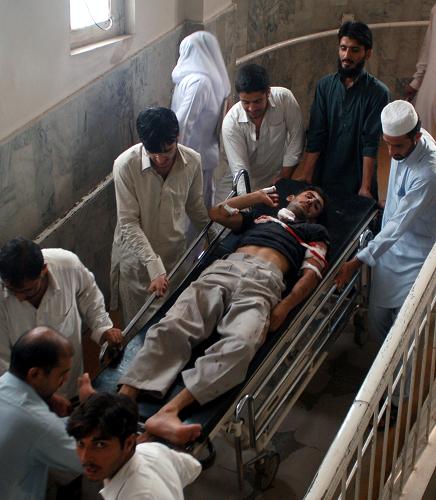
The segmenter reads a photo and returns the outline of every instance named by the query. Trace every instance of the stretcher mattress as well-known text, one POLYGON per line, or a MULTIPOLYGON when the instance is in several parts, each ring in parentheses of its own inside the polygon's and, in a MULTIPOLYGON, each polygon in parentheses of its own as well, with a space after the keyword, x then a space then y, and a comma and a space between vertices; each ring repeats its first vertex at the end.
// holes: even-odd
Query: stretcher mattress
MULTIPOLYGON (((330 266, 339 259, 350 242, 359 237, 362 225, 373 217, 376 209, 374 200, 356 196, 350 198, 338 199, 330 199, 327 207, 325 224, 330 234, 331 244, 328 257, 330 266)), ((114 367, 106 367, 93 382, 95 388, 99 391, 107 391, 112 392, 117 390, 118 381, 132 361, 137 351, 141 348, 148 328, 162 317, 175 301, 177 295, 183 290, 179 291, 161 307, 157 313, 128 344, 125 349, 119 364, 114 367)), ((216 425, 245 385, 241 384, 215 400, 203 406, 195 404, 186 409, 180 416, 183 421, 202 424, 204 434, 208 435, 210 430, 216 425)), ((154 413, 183 388, 183 379, 179 376, 164 399, 157 399, 145 394, 140 395, 138 402, 141 420, 145 420, 154 413)), ((238 235, 230 234, 220 242, 218 246, 203 257, 201 264, 189 277, 188 283, 197 278, 204 268, 216 259, 221 257, 233 251, 238 245, 238 235)), ((296 308, 288 317, 284 325, 276 332, 268 334, 266 341, 256 354, 250 365, 247 377, 247 381, 269 353, 284 331, 287 329, 300 308, 296 308)), ((287 205, 286 198, 289 194, 294 193, 302 188, 304 184, 290 180, 280 180, 277 185, 281 207, 287 205)), ((213 334, 206 342, 194 349, 192 358, 187 367, 192 366, 195 360, 206 348, 217 340, 217 335, 213 334)), ((271 209, 265 206, 265 214, 269 213, 271 209)))

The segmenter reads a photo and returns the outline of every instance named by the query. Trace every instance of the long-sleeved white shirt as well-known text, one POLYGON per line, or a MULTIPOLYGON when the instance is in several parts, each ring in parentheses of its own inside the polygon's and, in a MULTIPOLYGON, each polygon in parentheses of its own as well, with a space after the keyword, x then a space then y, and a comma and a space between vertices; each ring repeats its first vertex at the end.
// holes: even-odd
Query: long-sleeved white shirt
POLYGON ((304 146, 304 131, 301 111, 297 101, 290 90, 282 87, 271 87, 267 110, 262 121, 258 139, 256 139, 256 127, 250 120, 240 102, 236 103, 230 110, 224 118, 222 130, 224 148, 230 168, 233 174, 242 168, 247 169, 250 175, 251 186, 253 190, 271 185, 273 179, 280 171, 283 166, 291 167, 298 165, 304 146))
POLYGON ((105 309, 104 298, 95 281, 93 274, 85 267, 74 253, 61 249, 42 249, 44 260, 48 267, 48 287, 37 309, 28 301, 20 301, 9 291, 5 288, 0 294, 0 373, 4 373, 9 367, 11 347, 24 332, 34 327, 47 325, 54 328, 71 341, 74 348, 74 354, 72 367, 67 381, 59 392, 70 398, 77 394, 77 379, 83 372, 83 361, 81 340, 82 334, 82 318, 92 331, 92 337, 94 341, 99 342, 102 334, 114 325, 105 309))
POLYGON ((366 248, 357 253, 357 258, 370 266, 375 266, 371 288, 371 299, 381 307, 396 308, 402 305, 436 239, 436 143, 426 131, 421 129, 423 135, 410 155, 401 161, 392 160, 386 201, 381 230, 366 248))
POLYGON ((183 500, 183 488, 197 478, 201 471, 201 465, 195 458, 190 455, 172 450, 160 443, 144 443, 138 445, 132 458, 110 479, 104 479, 104 488, 99 492, 105 500, 134 500, 138 499, 149 500, 183 500))
POLYGON ((202 229, 210 220, 203 200, 203 191, 200 155, 191 149, 179 144, 177 158, 166 180, 154 170, 142 144, 137 144, 126 151, 116 159, 113 168, 118 220, 114 238, 114 246, 119 249, 120 258, 131 256, 147 269, 150 281, 160 275, 170 271, 186 249, 185 233, 186 213, 198 229, 202 229))

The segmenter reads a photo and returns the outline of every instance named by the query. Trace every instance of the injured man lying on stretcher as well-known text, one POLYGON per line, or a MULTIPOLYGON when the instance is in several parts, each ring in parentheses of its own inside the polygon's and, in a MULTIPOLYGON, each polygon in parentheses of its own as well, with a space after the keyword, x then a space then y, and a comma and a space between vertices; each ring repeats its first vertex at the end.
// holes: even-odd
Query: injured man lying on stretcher
POLYGON ((325 227, 316 223, 325 208, 325 196, 319 188, 310 186, 298 194, 287 196, 288 208, 278 210, 279 198, 273 187, 233 198, 210 209, 209 214, 211 219, 242 235, 236 252, 214 262, 182 293, 163 319, 148 330, 143 346, 126 372, 120 379, 121 392, 135 399, 142 390, 157 396, 164 396, 180 371, 185 387, 144 424, 147 433, 179 445, 195 440, 201 433, 201 424, 183 424, 179 417, 180 411, 195 401, 202 405, 214 399, 243 381, 250 362, 265 339, 267 332, 277 330, 287 317, 288 313, 307 297, 317 285, 325 268, 329 237, 325 227), (220 338, 197 359, 193 368, 182 371, 190 359, 192 348, 209 337, 216 330, 220 338), (282 298, 285 287, 284 276, 294 284, 289 294, 282 298), (265 206, 274 208, 275 217, 263 214, 268 210, 265 206))

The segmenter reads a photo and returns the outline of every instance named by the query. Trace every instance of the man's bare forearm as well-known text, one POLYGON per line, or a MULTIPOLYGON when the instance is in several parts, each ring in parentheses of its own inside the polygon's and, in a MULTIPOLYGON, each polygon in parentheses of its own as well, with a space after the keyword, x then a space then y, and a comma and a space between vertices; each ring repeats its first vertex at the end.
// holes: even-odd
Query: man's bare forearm
POLYGON ((320 152, 306 152, 304 157, 303 162, 302 170, 300 178, 308 183, 312 182, 313 175, 317 161, 320 155, 320 152))
POLYGON ((319 281, 319 280, 314 271, 307 269, 302 276, 297 282, 294 286, 289 294, 281 301, 286 308, 287 308, 289 313, 293 309, 305 299, 309 296, 311 292, 315 289, 319 281))
POLYGON ((232 229, 236 229, 242 222, 242 217, 238 212, 253 205, 264 202, 266 194, 261 191, 256 191, 254 192, 235 197, 221 203, 209 209, 209 216, 212 220, 232 229), (231 214, 231 209, 235 209, 235 213, 231 214))

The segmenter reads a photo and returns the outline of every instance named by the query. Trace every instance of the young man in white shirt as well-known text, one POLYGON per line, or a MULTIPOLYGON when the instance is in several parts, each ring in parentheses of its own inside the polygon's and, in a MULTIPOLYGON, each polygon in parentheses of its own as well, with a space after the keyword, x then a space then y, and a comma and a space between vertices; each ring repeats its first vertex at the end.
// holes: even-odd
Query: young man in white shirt
POLYGON ((156 107, 147 109, 139 114, 137 121, 137 131, 141 142, 128 149, 115 160, 113 170, 117 209, 117 222, 112 250, 111 281, 111 311, 121 310, 125 326, 131 320, 153 292, 160 296, 166 293, 169 285, 166 277, 186 250, 186 215, 200 231, 209 221, 203 198, 203 180, 200 155, 193 150, 178 143, 179 125, 175 113, 167 108, 156 107))
MULTIPOLYGON (((222 130, 224 148, 230 168, 233 174, 243 168, 249 172, 252 190, 269 186, 281 178, 290 178, 299 162, 304 147, 304 130, 301 111, 297 101, 290 90, 282 87, 270 87, 269 77, 264 67, 255 64, 247 64, 238 70, 235 81, 235 88, 239 96, 240 101, 232 107, 224 118, 222 130)), ((240 191, 244 190, 242 185, 240 191)))
POLYGON ((70 417, 67 427, 68 433, 76 439, 76 449, 85 474, 91 481, 104 481, 104 488, 99 492, 105 500, 121 499, 125 500, 141 498, 165 500, 183 500, 183 487, 195 480, 201 471, 201 464, 190 455, 172 450, 162 444, 151 442, 136 445, 138 416, 137 404, 126 396, 119 394, 95 393, 79 406, 70 417))
POLYGON ((47 324, 55 328, 71 341, 74 349, 73 362, 69 379, 61 390, 61 395, 71 398, 77 394, 77 379, 83 372, 83 361, 81 340, 82 336, 82 319, 92 331, 91 338, 97 343, 107 342, 115 347, 123 341, 120 330, 114 328, 105 307, 103 296, 96 283, 93 274, 84 266, 76 255, 64 249, 42 249, 32 241, 25 238, 15 238, 6 243, 0 250, 0 275, 3 291, 0 295, 0 374, 6 371, 9 365, 11 347, 24 331, 37 326, 47 324))

